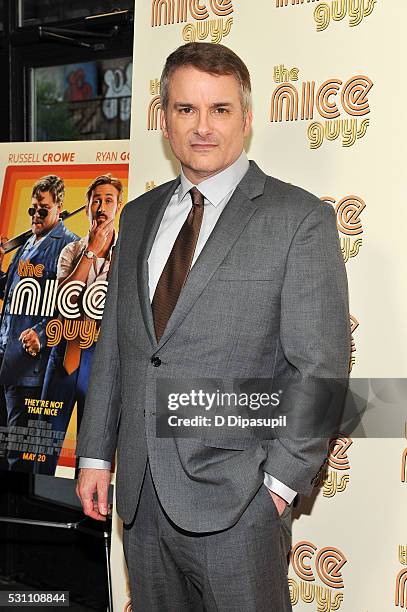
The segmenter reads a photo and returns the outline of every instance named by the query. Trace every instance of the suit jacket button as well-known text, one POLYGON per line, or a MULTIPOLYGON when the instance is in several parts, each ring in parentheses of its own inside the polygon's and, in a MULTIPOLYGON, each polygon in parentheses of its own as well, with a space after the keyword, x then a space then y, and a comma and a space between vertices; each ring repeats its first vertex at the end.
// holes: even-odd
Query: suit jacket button
POLYGON ((161 364, 162 363, 160 358, 158 356, 154 356, 151 358, 151 362, 154 367, 159 367, 161 364))

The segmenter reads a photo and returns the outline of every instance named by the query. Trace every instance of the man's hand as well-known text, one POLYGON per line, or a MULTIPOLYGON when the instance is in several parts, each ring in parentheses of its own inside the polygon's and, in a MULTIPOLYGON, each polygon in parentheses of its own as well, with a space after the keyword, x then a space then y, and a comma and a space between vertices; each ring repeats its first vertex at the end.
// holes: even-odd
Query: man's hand
POLYGON ((267 488, 268 491, 273 500, 274 503, 277 509, 279 516, 281 516, 283 512, 287 505, 288 505, 286 501, 278 495, 269 489, 267 488))
POLYGON ((26 352, 33 356, 35 356, 40 352, 41 346, 38 334, 31 328, 29 328, 20 333, 19 339, 22 343, 26 352))
POLYGON ((111 476, 110 470, 104 469, 82 468, 79 472, 79 476, 76 489, 76 493, 82 504, 84 514, 96 520, 105 521, 108 513, 108 506, 107 499, 111 476), (94 497, 95 492, 97 496, 96 501, 94 497))
POLYGON ((1 271, 1 267, 5 253, 3 246, 8 240, 8 238, 4 236, 1 236, 0 239, 0 269, 1 271))
POLYGON ((89 234, 88 249, 93 252, 97 255, 102 251, 106 243, 108 237, 110 233, 113 229, 114 220, 107 220, 97 226, 97 222, 94 220, 89 234))

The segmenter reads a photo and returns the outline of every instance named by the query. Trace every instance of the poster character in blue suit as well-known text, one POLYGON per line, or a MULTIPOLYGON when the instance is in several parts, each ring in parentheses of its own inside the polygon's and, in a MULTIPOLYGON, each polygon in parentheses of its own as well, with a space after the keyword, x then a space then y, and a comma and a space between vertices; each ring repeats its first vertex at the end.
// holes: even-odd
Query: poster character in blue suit
MULTIPOLYGON (((18 250, 12 260, 7 271, 0 270, 0 297, 3 301, 3 306, 0 324, 0 382, 4 387, 6 406, 8 431, 17 434, 16 443, 7 449, 8 469, 22 471, 32 471, 32 462, 23 459, 24 448, 19 449, 18 434, 24 434, 30 417, 25 404, 27 399, 39 399, 50 351, 47 347, 46 325, 50 317, 42 316, 41 309, 34 309, 33 315, 32 301, 21 298, 22 303, 21 314, 13 314, 12 307, 13 292, 20 281, 27 277, 33 279, 42 296, 47 280, 56 278, 57 264, 59 255, 64 246, 79 237, 67 229, 60 218, 65 192, 64 180, 55 175, 48 175, 39 179, 32 188, 31 201, 28 211, 31 222, 32 234, 18 250)), ((0 247, 0 267, 4 256, 4 249, 0 247)))

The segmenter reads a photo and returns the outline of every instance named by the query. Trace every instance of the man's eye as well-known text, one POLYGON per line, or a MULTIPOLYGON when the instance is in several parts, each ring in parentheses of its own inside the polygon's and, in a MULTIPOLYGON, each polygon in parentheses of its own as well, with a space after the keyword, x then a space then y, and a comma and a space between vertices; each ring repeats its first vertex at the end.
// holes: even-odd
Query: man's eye
POLYGON ((180 112, 184 114, 190 114, 192 111, 193 110, 189 107, 184 107, 180 109, 180 112))
POLYGON ((223 107, 219 107, 215 109, 215 112, 219 114, 224 114, 228 113, 228 109, 227 109, 223 107))

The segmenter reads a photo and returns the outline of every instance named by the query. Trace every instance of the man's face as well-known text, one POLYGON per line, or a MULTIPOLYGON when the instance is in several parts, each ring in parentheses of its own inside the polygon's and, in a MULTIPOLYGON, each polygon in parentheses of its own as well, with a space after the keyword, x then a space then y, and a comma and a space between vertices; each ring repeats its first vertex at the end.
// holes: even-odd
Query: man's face
POLYGON ((96 187, 92 192, 90 200, 87 206, 87 211, 90 225, 91 227, 94 220, 99 225, 105 221, 115 220, 114 219, 120 207, 118 200, 119 193, 116 187, 111 184, 103 184, 96 187))
POLYGON ((196 184, 230 166, 241 154, 244 144, 244 139, 249 133, 252 121, 252 113, 248 112, 244 118, 241 104, 240 85, 233 75, 214 75, 198 70, 191 66, 178 68, 171 77, 169 85, 169 103, 165 113, 161 113, 161 126, 164 136, 169 140, 173 153, 181 163, 185 174, 190 181, 196 184))
POLYGON ((53 197, 50 192, 40 192, 37 197, 32 197, 31 202, 31 207, 35 209, 35 213, 32 217, 32 231, 38 238, 46 234, 58 223, 61 210, 61 205, 54 202, 53 197), (43 219, 38 213, 39 208, 47 210, 47 216, 43 219))

